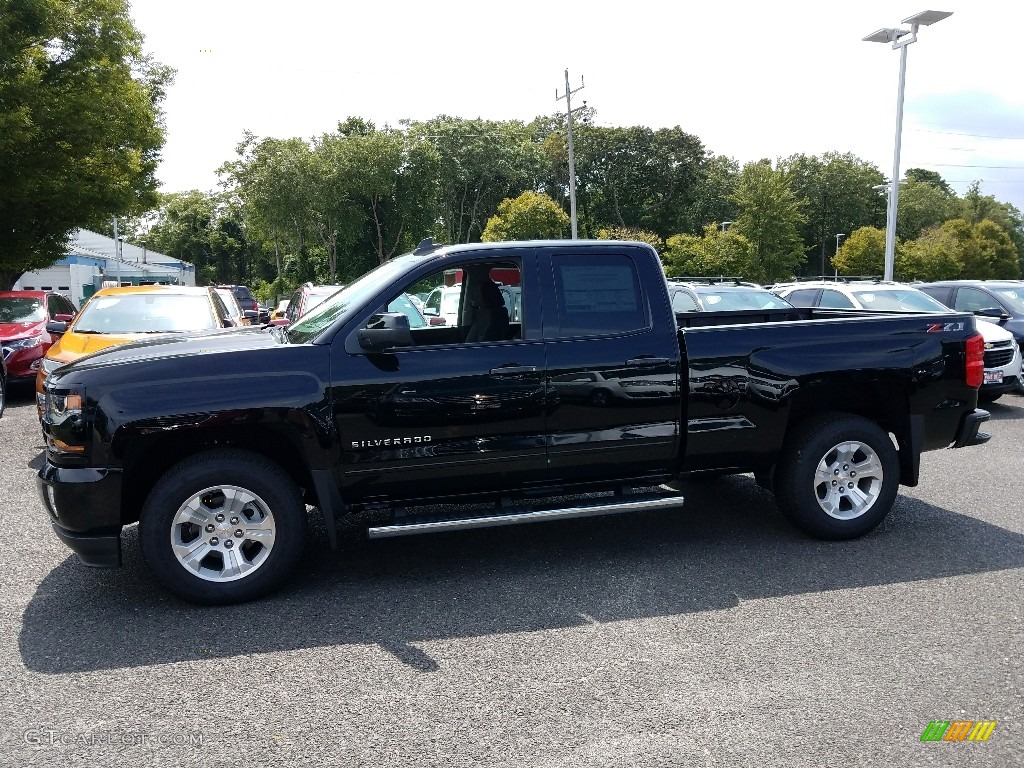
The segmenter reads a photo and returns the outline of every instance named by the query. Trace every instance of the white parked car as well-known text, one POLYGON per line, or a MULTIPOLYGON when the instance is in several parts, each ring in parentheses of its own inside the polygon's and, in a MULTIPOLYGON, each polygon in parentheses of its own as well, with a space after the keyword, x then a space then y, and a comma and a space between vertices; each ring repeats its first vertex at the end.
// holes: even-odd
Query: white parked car
MULTIPOLYGON (((772 292, 798 307, 814 307, 834 309, 852 309, 894 312, 950 312, 947 307, 931 296, 913 286, 892 282, 862 281, 841 282, 825 281, 809 281, 776 285, 772 292)), ((979 393, 979 401, 991 403, 1007 392, 1024 388, 1021 352, 1012 333, 990 322, 979 321, 975 324, 985 340, 984 377, 979 393)))

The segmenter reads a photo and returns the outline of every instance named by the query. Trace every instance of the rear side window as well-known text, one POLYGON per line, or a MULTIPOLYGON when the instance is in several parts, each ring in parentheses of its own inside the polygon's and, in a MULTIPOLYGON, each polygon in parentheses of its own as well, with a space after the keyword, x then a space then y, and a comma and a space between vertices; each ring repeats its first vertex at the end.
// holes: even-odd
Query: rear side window
POLYGON ((823 308, 839 308, 843 309, 850 308, 854 308, 853 302, 841 292, 829 289, 823 289, 819 303, 819 306, 823 308))
POLYGON ((804 289, 792 291, 784 297, 789 303, 796 307, 811 307, 815 306, 814 302, 819 289, 804 289))
POLYGON ((679 290, 674 293, 672 297, 672 307, 674 312, 698 312, 700 308, 698 306, 695 299, 691 295, 685 291, 679 290))
POLYGON ((584 256, 556 255, 552 258, 556 298, 558 309, 557 326, 553 335, 560 337, 619 334, 645 329, 649 326, 646 310, 635 265, 628 256, 613 254, 596 254, 584 256))

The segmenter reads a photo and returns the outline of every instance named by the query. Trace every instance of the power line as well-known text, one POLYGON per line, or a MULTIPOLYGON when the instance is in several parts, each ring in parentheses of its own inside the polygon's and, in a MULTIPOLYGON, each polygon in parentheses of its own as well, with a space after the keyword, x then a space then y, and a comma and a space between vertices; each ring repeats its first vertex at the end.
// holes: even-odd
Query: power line
POLYGON ((946 131, 932 130, 913 128, 915 129, 907 129, 916 132, 920 132, 934 134, 951 135, 980 138, 998 139, 1005 140, 1024 140, 1024 136, 1003 136, 952 131, 946 131))
POLYGON ((995 169, 1005 169, 1024 170, 1024 165, 994 165, 972 164, 962 164, 940 163, 933 162, 926 164, 942 167, 976 168, 995 169))

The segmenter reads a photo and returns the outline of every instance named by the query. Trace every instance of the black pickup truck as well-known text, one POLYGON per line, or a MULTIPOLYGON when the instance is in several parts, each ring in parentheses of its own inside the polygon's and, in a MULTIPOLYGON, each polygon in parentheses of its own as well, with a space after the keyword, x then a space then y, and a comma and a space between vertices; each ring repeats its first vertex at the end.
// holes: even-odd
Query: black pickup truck
POLYGON ((191 602, 224 603, 256 598, 281 583, 304 551, 307 504, 320 508, 332 546, 342 516, 370 511, 369 536, 379 537, 677 506, 682 502, 671 483, 694 474, 754 473, 796 525, 817 538, 859 537, 879 524, 893 504, 899 484, 916 485, 922 451, 981 443, 989 437, 977 430, 989 415, 975 406, 983 369, 983 342, 969 313, 864 316, 809 309, 741 312, 704 327, 680 327, 672 312, 658 254, 640 242, 556 241, 438 246, 426 240, 413 252, 394 259, 351 284, 287 328, 267 327, 166 338, 110 348, 52 372, 46 383, 42 425, 47 448, 38 488, 57 535, 89 566, 117 567, 121 559, 121 529, 138 521, 143 558, 166 587, 191 602), (458 285, 459 305, 450 319, 421 314, 406 300, 400 313, 386 311, 397 299, 458 285), (500 286, 516 286, 521 310, 511 318, 501 302, 500 286))

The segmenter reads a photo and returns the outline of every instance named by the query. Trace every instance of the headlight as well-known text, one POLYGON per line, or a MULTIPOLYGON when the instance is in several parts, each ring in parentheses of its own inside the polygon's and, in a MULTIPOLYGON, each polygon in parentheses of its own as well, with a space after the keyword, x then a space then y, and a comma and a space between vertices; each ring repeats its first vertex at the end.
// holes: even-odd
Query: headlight
POLYGON ((84 390, 80 388, 68 389, 48 388, 45 393, 44 422, 44 431, 49 449, 59 454, 81 454, 85 451, 87 429, 86 420, 84 416, 85 398, 84 390))
POLYGON ((64 365, 66 363, 47 357, 43 357, 40 363, 44 375, 48 375, 58 368, 64 365))
POLYGON ((15 340, 7 342, 4 346, 12 351, 16 350, 33 348, 43 343, 42 334, 15 340))

